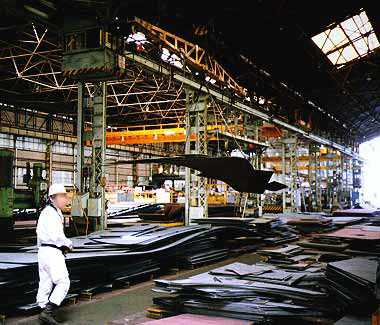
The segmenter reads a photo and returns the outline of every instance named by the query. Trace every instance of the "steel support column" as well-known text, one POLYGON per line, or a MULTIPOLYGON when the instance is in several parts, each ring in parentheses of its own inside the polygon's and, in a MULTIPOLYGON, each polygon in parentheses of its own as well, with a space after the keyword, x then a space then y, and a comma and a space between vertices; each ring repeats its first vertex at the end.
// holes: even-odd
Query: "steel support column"
POLYGON ((290 154, 290 163, 291 183, 290 189, 291 191, 291 208, 292 212, 297 212, 298 210, 297 197, 298 192, 297 185, 297 161, 296 144, 294 143, 295 144, 291 143, 290 146, 289 150, 290 154))
MULTIPOLYGON (((138 186, 139 181, 138 178, 138 166, 135 162, 132 166, 132 179, 133 185, 134 187, 138 186)), ((132 158, 134 160, 139 158, 139 153, 133 153, 132 158)))
MULTIPOLYGON (((281 152, 282 158, 282 180, 283 184, 286 184, 286 145, 287 144, 283 143, 281 145, 282 154, 281 152)), ((286 210, 286 191, 283 191, 282 194, 282 211, 285 212, 286 210)))
MULTIPOLYGON (((299 204, 299 197, 302 193, 301 192, 300 181, 298 173, 298 166, 297 161, 298 163, 297 146, 297 137, 290 137, 283 140, 283 157, 289 157, 289 181, 290 179, 289 189, 286 196, 289 198, 286 205, 286 211, 291 212, 297 212, 299 204)), ((286 165, 286 159, 285 162, 286 165)))
POLYGON ((105 175, 106 141, 106 82, 96 82, 94 85, 93 109, 92 132, 93 137, 92 142, 92 173, 90 191, 90 198, 97 199, 91 202, 94 204, 93 209, 95 216, 89 213, 90 216, 95 217, 99 217, 99 228, 104 229, 106 225, 105 218, 105 175))
POLYGON ((351 195, 352 205, 354 205, 360 202, 359 199, 359 195, 361 187, 362 164, 362 162, 356 159, 352 159, 352 193, 351 195))
MULTIPOLYGON (((186 92, 186 134, 185 153, 187 154, 194 153, 207 155, 207 112, 208 100, 207 96, 202 95, 198 92, 187 89, 186 92), (195 133, 196 137, 195 146, 193 150, 191 149, 190 135, 195 133)), ((186 180, 185 197, 186 195, 185 219, 186 225, 191 222, 192 211, 197 211, 193 214, 207 218, 208 214, 208 203, 207 178, 197 176, 186 167, 186 180)))
POLYGON ((45 180, 49 188, 52 183, 52 150, 53 142, 49 140, 46 143, 45 162, 45 169, 46 173, 45 180))
POLYGON ((311 207, 312 211, 321 211, 322 207, 321 200, 321 195, 320 168, 321 170, 320 161, 320 149, 318 145, 310 143, 308 153, 309 151, 309 165, 308 174, 310 190, 310 195, 311 207))
MULTIPOLYGON (((255 157, 254 164, 255 169, 262 169, 262 150, 258 150, 256 153, 255 157)), ((257 206, 259 210, 259 215, 262 216, 263 212, 264 194, 256 194, 257 202, 257 206)))
POLYGON ((76 146, 77 150, 76 158, 75 179, 75 185, 78 192, 82 193, 84 189, 83 182, 84 174, 83 176, 84 156, 84 144, 83 140, 84 130, 84 109, 83 90, 84 86, 83 82, 78 82, 78 89, 77 112, 77 142, 76 146))

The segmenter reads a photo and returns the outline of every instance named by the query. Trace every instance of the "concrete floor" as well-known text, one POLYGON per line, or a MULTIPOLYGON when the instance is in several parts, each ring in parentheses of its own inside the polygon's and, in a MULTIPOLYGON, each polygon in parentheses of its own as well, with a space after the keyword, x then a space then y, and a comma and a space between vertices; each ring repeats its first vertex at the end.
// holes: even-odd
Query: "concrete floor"
MULTIPOLYGON (((59 312, 60 318, 65 319, 67 324, 84 325, 129 325, 140 324, 152 319, 145 318, 145 309, 152 305, 152 298, 156 294, 150 290, 154 287, 154 281, 148 281, 131 286, 129 289, 115 290, 111 292, 95 295, 91 301, 80 301, 74 305, 62 307, 59 312)), ((198 269, 181 271, 178 274, 161 276, 160 278, 167 279, 172 279, 188 277, 192 275, 208 271, 214 268, 238 261, 249 264, 254 263, 260 259, 256 254, 252 253, 243 255, 199 268, 198 269)), ((7 325, 21 324, 26 325, 35 325, 39 323, 36 315, 28 317, 15 317, 7 319, 5 323, 7 325)))

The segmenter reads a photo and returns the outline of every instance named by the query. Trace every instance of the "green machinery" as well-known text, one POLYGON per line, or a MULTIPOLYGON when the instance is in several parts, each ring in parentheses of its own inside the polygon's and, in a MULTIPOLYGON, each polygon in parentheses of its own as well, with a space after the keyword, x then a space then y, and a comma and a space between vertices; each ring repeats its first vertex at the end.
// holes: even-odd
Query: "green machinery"
POLYGON ((14 171, 14 152, 11 150, 0 149, 0 233, 9 232, 13 230, 14 222, 14 210, 17 209, 21 210, 28 209, 36 209, 40 208, 43 196, 46 190, 47 186, 42 176, 43 167, 41 163, 37 163, 33 164, 32 171, 28 162, 26 174, 23 177, 23 182, 27 185, 28 189, 15 189, 14 184, 13 169, 14 171))

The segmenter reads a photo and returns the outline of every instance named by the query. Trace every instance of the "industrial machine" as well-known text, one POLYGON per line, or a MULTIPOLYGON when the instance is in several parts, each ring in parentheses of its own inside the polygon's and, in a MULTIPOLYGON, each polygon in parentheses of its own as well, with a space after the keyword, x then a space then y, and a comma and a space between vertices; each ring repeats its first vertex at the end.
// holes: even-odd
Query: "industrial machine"
POLYGON ((23 181, 26 185, 28 189, 16 189, 14 185, 14 179, 13 175, 14 165, 14 152, 11 150, 6 150, 2 149, 0 152, 0 234, 12 232, 14 225, 14 214, 15 210, 35 209, 39 209, 43 201, 43 197, 47 189, 47 185, 42 176, 43 167, 41 163, 35 163, 31 169, 30 164, 28 162, 26 173, 23 177, 23 181))

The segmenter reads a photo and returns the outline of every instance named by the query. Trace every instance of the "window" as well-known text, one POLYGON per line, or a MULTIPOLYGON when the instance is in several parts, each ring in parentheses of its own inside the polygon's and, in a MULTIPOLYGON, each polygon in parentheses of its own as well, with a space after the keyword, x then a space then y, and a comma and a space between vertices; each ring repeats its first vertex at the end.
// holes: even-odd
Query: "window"
POLYGON ((364 57, 380 46, 379 42, 365 11, 363 9, 359 14, 347 19, 342 22, 332 26, 323 32, 313 37, 312 36, 312 41, 318 46, 331 62, 339 68, 343 66, 347 63, 356 59, 364 57))
POLYGON ((16 144, 16 148, 19 149, 35 151, 43 152, 46 151, 46 146, 45 142, 41 139, 37 138, 23 137, 17 137, 16 144))
POLYGON ((66 186, 72 186, 74 182, 73 181, 74 176, 73 172, 67 171, 53 171, 52 174, 52 183, 58 183, 63 184, 66 186))
POLYGON ((13 148, 13 136, 8 134, 4 134, 0 133, 0 147, 13 148))
POLYGON ((134 183, 133 185, 133 177, 132 175, 128 175, 126 178, 126 185, 130 187, 133 187, 134 183))
MULTIPOLYGON (((22 167, 17 167, 17 173, 16 186, 25 185, 24 180, 23 178, 26 173, 26 168, 22 167)), ((33 171, 31 168, 31 176, 33 175, 33 171)))
POLYGON ((55 153, 64 154, 73 155, 73 148, 72 144, 68 143, 60 142, 55 142, 52 148, 52 151, 55 153))

